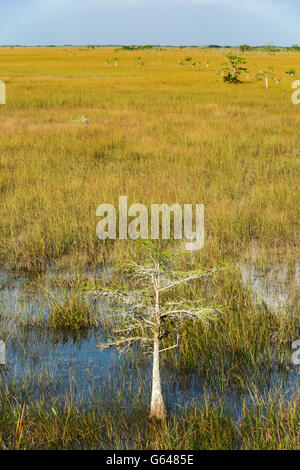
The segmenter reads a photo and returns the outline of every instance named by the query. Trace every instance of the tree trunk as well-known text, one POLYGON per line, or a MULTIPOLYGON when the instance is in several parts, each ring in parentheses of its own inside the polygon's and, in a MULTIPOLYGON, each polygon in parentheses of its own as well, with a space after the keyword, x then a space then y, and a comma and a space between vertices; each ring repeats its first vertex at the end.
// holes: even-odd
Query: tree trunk
POLYGON ((153 358, 152 384, 151 408, 150 409, 150 417, 156 419, 160 420, 164 420, 167 414, 163 399, 161 387, 160 373, 159 354, 159 338, 158 333, 155 333, 154 339, 153 358))
POLYGON ((268 83, 268 78, 265 79, 266 84, 266 88, 269 88, 268 83))
POLYGON ((160 344, 159 336, 160 324, 160 300, 159 296, 160 282, 160 268, 158 263, 157 280, 155 290, 155 309, 156 331, 154 332, 153 347, 153 359, 152 382, 152 390, 150 412, 150 417, 159 420, 164 420, 167 414, 163 399, 161 387, 160 370, 160 358, 159 354, 160 344))

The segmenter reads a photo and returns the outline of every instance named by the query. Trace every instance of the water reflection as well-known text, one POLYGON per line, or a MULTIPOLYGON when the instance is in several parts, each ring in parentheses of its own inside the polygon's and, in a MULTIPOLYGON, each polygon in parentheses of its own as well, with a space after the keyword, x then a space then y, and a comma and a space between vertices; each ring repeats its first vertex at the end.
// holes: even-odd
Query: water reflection
POLYGON ((254 264, 246 263, 239 265, 242 276, 242 283, 245 288, 249 287, 253 294, 253 300, 258 303, 263 304, 268 308, 277 313, 284 312, 288 307, 292 307, 300 291, 300 264, 296 265, 292 272, 285 265, 268 269, 267 272, 257 267, 254 264))

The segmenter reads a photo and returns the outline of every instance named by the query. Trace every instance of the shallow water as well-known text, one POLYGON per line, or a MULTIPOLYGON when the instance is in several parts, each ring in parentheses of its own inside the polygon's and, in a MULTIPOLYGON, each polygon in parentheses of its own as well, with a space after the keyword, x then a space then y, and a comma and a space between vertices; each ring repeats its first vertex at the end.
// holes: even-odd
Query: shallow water
MULTIPOLYGON (((16 391, 16 397, 19 401, 36 400, 48 405, 63 399, 67 395, 71 395, 75 401, 81 404, 90 404, 109 397, 117 393, 123 406, 130 406, 134 399, 146 393, 148 401, 151 382, 151 358, 146 358, 139 352, 134 350, 130 355, 120 355, 116 349, 101 351, 97 346, 103 338, 101 328, 91 330, 75 338, 40 326, 19 326, 18 321, 13 320, 17 311, 24 318, 47 318, 51 298, 63 299, 72 294, 72 288, 59 287, 55 279, 55 274, 50 272, 38 279, 14 278, 5 272, 0 275, 1 311, 12 320, 10 324, 12 331, 6 343, 7 365, 1 372, 3 384, 10 384, 16 391)), ((197 369, 183 377, 164 363, 162 369, 162 380, 169 409, 175 410, 192 402, 203 404, 206 396, 211 396, 214 402, 224 402, 236 417, 240 413, 243 399, 250 401, 251 397, 231 387, 217 390, 201 376, 201 363, 197 369)), ((286 278, 282 275, 283 282, 279 286, 265 287, 274 278, 268 275, 266 280, 252 267, 244 267, 242 278, 244 285, 252 286, 254 295, 278 311, 283 308, 289 296, 285 290, 286 278)), ((288 399, 299 391, 299 373, 292 368, 287 372, 282 372, 275 367, 266 378, 262 372, 262 391, 266 396, 276 389, 280 389, 288 399)), ((87 273, 91 278, 95 274, 87 273)))
POLYGON ((297 263, 291 273, 286 265, 269 269, 265 272, 264 270, 260 269, 253 264, 247 263, 239 265, 242 276, 242 283, 245 289, 246 288, 250 287, 253 299, 256 303, 263 304, 268 308, 277 313, 283 312, 288 308, 293 306, 294 300, 300 292, 300 265, 297 263))

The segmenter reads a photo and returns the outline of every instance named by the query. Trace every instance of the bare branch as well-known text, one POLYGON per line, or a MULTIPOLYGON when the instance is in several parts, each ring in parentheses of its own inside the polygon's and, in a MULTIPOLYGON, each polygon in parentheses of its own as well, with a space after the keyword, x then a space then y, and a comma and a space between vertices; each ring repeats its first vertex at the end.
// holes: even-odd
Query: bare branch
POLYGON ((173 345, 173 346, 165 348, 159 351, 159 353, 164 352, 168 350, 173 349, 177 347, 178 347, 179 343, 179 340, 180 336, 181 335, 177 334, 177 340, 176 344, 173 345))
POLYGON ((194 280, 209 276, 214 274, 220 269, 216 268, 206 271, 201 271, 190 273, 185 277, 181 277, 178 279, 173 280, 175 281, 171 281, 166 285, 160 288, 160 292, 167 290, 184 283, 194 280))
POLYGON ((102 288, 98 291, 89 291, 87 292, 96 297, 102 297, 107 298, 117 304, 134 305, 144 305, 145 301, 148 301, 149 295, 143 290, 134 290, 128 291, 119 289, 117 290, 113 290, 102 288))
POLYGON ((147 342, 151 341, 152 343, 152 339, 144 337, 140 337, 136 336, 138 337, 133 337, 123 338, 118 340, 116 339, 112 339, 112 341, 99 345, 99 348, 102 350, 108 349, 112 347, 116 347, 117 348, 123 344, 127 343, 131 343, 128 345, 130 345, 135 342, 141 341, 142 342, 147 342))

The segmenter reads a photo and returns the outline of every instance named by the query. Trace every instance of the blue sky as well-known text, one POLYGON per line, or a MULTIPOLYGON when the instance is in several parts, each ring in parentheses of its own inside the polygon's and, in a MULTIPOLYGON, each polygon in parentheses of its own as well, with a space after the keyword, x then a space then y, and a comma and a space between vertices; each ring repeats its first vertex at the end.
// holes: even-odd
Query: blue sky
POLYGON ((24 44, 28 45, 43 44, 153 44, 176 45, 204 45, 208 44, 237 45, 245 42, 254 45, 273 43, 279 45, 300 44, 300 0, 124 0, 0 0, 0 44, 24 44))

